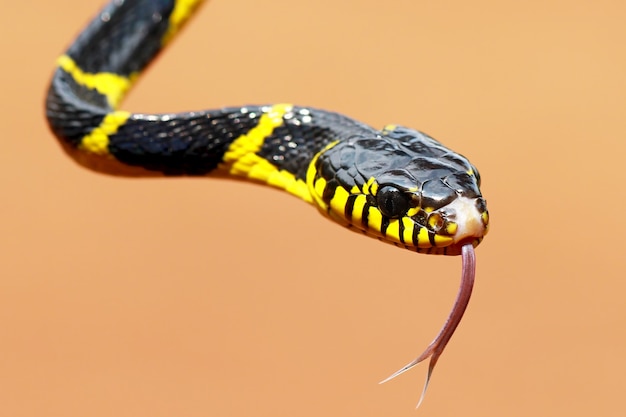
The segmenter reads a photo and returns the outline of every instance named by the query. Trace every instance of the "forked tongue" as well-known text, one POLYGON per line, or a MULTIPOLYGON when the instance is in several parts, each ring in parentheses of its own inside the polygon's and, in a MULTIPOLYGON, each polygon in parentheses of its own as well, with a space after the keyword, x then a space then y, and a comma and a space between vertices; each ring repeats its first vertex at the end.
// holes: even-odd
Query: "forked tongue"
POLYGON ((475 276, 475 266, 476 262, 474 249, 472 243, 467 243, 462 246, 462 271, 460 287, 453 307, 444 325, 439 333, 422 354, 412 361, 387 378, 380 382, 380 384, 384 383, 404 373, 412 368, 419 363, 430 357, 428 370, 423 390, 416 408, 420 406, 424 398, 435 366, 450 339, 454 333, 462 318, 469 302, 474 284, 475 276))

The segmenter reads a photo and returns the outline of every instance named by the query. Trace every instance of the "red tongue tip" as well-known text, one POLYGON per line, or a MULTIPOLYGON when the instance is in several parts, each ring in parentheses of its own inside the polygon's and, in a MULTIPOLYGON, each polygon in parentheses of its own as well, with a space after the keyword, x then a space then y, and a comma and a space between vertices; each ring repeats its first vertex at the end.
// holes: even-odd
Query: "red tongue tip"
POLYGON ((454 304, 444 325, 436 337, 424 351, 415 359, 387 378, 380 382, 380 384, 384 383, 400 375, 409 370, 419 363, 430 357, 428 371, 421 396, 416 408, 420 406, 425 396, 435 365, 460 322, 468 305, 471 295, 475 279, 475 273, 476 261, 474 248, 471 242, 467 242, 462 245, 461 251, 462 261, 462 270, 460 287, 454 304))

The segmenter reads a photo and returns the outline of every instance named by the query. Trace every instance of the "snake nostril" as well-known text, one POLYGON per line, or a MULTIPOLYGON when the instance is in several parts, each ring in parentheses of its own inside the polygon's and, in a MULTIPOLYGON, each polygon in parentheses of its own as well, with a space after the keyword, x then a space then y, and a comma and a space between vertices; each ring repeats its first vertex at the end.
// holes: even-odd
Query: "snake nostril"
POLYGON ((489 222, 489 216, 486 205, 486 200, 483 198, 477 198, 475 204, 477 209, 480 214, 480 216, 484 226, 488 226, 489 222))
POLYGON ((481 198, 477 198, 475 203, 476 205, 476 207, 480 213, 486 213, 487 210, 486 201, 485 199, 480 197, 481 198))

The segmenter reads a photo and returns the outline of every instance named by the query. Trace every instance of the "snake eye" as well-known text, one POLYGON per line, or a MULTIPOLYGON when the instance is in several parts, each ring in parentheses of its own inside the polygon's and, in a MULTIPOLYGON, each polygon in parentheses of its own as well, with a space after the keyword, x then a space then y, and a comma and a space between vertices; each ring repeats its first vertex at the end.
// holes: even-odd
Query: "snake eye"
POLYGON ((377 203, 378 207, 382 214, 390 218, 398 218, 404 215, 407 211, 409 207, 409 196, 393 186, 383 186, 376 194, 377 203))

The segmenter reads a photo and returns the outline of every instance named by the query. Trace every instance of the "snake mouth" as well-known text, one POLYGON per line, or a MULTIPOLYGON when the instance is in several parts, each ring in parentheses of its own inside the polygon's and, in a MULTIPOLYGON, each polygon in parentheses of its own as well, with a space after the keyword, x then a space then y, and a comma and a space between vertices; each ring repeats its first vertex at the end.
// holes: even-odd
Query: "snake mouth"
POLYGON ((341 204, 336 207, 331 204, 319 207, 324 215, 354 231, 363 233, 384 242, 390 243, 419 253, 457 256, 462 254, 462 247, 467 244, 476 248, 488 231, 489 219, 485 201, 482 197, 471 197, 459 196, 449 203, 437 209, 425 208, 418 206, 410 208, 404 217, 393 219, 386 218, 379 208, 372 204, 367 204, 372 199, 365 195, 357 194, 352 197, 354 201, 349 205, 341 204), (362 199, 362 204, 357 204, 362 199))
POLYGON ((488 230, 489 219, 485 200, 481 197, 472 199, 465 197, 459 197, 447 206, 446 209, 449 213, 449 217, 455 217, 458 226, 454 238, 454 242, 458 244, 464 241, 480 239, 479 241, 485 236, 488 230))
POLYGON ((429 252, 434 253, 443 253, 449 255, 461 255, 463 245, 470 244, 475 247, 480 243, 488 231, 489 219, 485 200, 481 197, 472 198, 459 196, 447 205, 435 210, 420 211, 413 219, 416 223, 425 228, 432 234, 433 247, 429 252))

